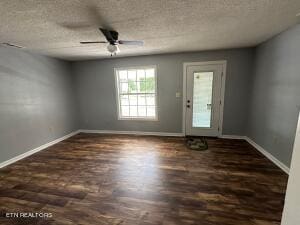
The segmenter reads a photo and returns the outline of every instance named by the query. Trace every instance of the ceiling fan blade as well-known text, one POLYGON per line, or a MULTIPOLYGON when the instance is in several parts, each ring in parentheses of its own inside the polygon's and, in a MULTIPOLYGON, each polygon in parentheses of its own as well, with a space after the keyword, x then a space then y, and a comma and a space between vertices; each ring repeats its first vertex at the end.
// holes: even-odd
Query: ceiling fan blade
POLYGON ((98 4, 92 4, 88 6, 87 5, 86 11, 87 9, 87 13, 90 19, 89 21, 96 25, 97 23, 98 27, 100 27, 104 28, 108 30, 113 30, 113 29, 109 24, 107 20, 99 11, 101 11, 97 5, 98 4))
POLYGON ((134 45, 143 46, 144 44, 144 42, 142 41, 131 41, 119 40, 118 43, 121 44, 130 45, 134 45))
POLYGON ((99 29, 105 37, 109 43, 110 42, 112 44, 114 44, 118 39, 118 32, 114 31, 107 30, 102 28, 99 28, 99 29))
POLYGON ((106 41, 82 41, 84 42, 80 42, 80 44, 89 44, 102 43, 109 43, 106 41))
POLYGON ((87 4, 89 5, 84 5, 75 9, 74 13, 76 16, 76 12, 79 15, 85 15, 85 17, 81 19, 84 19, 82 20, 78 20, 74 22, 73 20, 67 19, 69 17, 66 17, 66 21, 56 21, 55 23, 59 26, 67 29, 74 30, 90 30, 95 29, 98 27, 102 27, 109 30, 113 30, 114 29, 107 24, 109 24, 106 19, 106 18, 101 15, 99 11, 100 11, 99 7, 95 4, 87 4))
POLYGON ((78 22, 74 23, 70 22, 72 23, 64 22, 57 22, 56 24, 60 26, 61 27, 72 30, 77 30, 92 29, 96 27, 90 24, 92 23, 88 22, 78 22))

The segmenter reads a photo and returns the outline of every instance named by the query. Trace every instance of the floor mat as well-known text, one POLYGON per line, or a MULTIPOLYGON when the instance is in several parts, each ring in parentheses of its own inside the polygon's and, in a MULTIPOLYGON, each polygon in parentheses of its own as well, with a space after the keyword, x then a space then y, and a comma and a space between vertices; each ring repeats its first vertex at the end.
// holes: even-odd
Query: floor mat
POLYGON ((189 149, 200 151, 206 150, 208 149, 208 145, 206 139, 203 137, 191 137, 186 139, 186 144, 189 149))

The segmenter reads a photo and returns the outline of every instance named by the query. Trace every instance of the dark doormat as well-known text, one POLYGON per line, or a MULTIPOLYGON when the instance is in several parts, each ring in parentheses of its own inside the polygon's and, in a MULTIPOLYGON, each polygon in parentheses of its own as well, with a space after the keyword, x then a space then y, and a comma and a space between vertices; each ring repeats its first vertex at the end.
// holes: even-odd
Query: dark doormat
POLYGON ((186 146, 190 149, 200 151, 206 150, 208 149, 208 145, 206 139, 203 137, 187 137, 186 140, 186 146))

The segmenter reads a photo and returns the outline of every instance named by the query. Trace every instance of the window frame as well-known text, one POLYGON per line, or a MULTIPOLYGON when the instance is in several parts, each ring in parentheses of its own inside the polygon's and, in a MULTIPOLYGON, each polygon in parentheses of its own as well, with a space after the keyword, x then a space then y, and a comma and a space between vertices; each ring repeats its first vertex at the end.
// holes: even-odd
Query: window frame
POLYGON ((115 85, 116 93, 117 114, 118 121, 119 120, 125 120, 132 121, 130 120, 139 121, 158 121, 158 99, 157 74, 157 66, 155 65, 150 65, 146 66, 142 66, 126 67, 122 67, 114 68, 115 85), (120 84, 118 75, 118 71, 123 70, 137 70, 140 69, 144 69, 142 70, 149 69, 154 69, 155 83, 155 117, 132 117, 128 116, 128 117, 121 116, 121 109, 120 92, 119 94, 120 90, 119 84, 120 84))

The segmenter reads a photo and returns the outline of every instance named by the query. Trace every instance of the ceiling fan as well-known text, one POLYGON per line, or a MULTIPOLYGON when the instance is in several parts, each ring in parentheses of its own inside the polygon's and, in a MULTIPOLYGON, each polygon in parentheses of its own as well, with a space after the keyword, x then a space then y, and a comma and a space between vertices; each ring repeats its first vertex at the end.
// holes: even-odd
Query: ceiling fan
POLYGON ((112 57, 113 54, 116 55, 116 53, 120 51, 118 46, 119 44, 130 45, 134 45, 141 46, 145 43, 142 41, 132 41, 118 40, 118 32, 113 30, 108 30, 101 28, 99 28, 99 29, 105 37, 107 41, 83 41, 79 43, 82 44, 87 44, 104 43, 108 43, 107 49, 110 53, 112 57))

